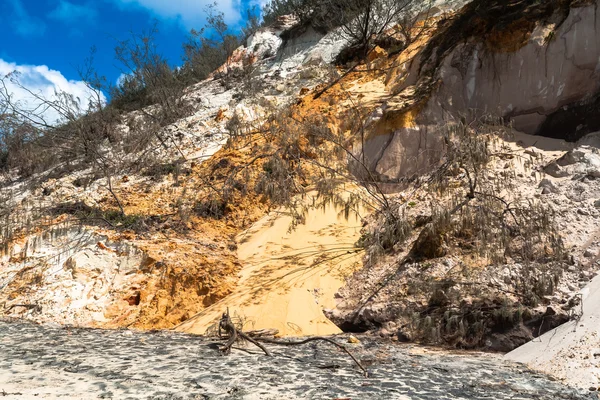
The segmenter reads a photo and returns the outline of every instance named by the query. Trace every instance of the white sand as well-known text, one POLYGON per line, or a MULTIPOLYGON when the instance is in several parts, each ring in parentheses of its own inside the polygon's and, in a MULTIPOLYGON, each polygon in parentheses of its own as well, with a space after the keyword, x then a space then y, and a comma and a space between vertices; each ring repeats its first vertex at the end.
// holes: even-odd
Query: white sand
MULTIPOLYGON (((600 386, 600 276, 596 276, 588 286, 581 290, 581 295, 583 302, 583 313, 580 318, 576 318, 552 330, 507 354, 506 358, 510 360, 525 363, 530 367, 552 375, 571 385, 585 389, 600 386)), ((577 312, 581 313, 581 307, 576 307, 577 312)))

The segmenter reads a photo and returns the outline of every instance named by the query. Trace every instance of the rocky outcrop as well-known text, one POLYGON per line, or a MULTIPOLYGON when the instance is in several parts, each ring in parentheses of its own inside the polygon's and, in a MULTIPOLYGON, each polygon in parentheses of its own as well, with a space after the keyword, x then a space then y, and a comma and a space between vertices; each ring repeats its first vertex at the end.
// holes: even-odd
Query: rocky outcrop
POLYGON ((140 302, 126 300, 138 297, 144 278, 134 275, 143 265, 146 257, 141 251, 124 243, 109 243, 107 237, 81 227, 67 227, 49 230, 39 235, 33 235, 20 244, 14 243, 7 254, 0 260, 0 299, 4 304, 2 314, 10 316, 20 316, 43 322, 51 321, 69 324, 88 326, 110 322, 113 317, 131 313, 130 305, 137 306, 140 302))
POLYGON ((597 93, 600 89, 600 32, 598 25, 600 10, 595 1, 551 1, 542 3, 529 1, 489 2, 475 1, 463 8, 452 22, 442 22, 433 37, 415 58, 407 60, 401 55, 395 68, 390 72, 388 85, 397 95, 398 100, 389 103, 382 119, 371 127, 371 138, 366 142, 364 151, 369 157, 373 170, 386 180, 412 176, 416 171, 427 170, 444 150, 436 127, 463 118, 470 119, 487 113, 510 120, 518 131, 574 141, 600 128, 600 122, 594 112, 598 107, 597 93))
MULTIPOLYGON (((569 320, 569 316, 578 311, 578 293, 595 275, 598 268, 600 201, 600 180, 597 176, 600 158, 598 149, 587 145, 575 146, 563 141, 516 133, 509 141, 499 140, 498 148, 509 156, 488 165, 489 176, 501 176, 511 181, 510 191, 545 208, 555 223, 569 257, 552 264, 554 280, 550 286, 535 302, 524 301, 522 296, 513 297, 526 280, 541 284, 545 266, 532 274, 527 271, 533 264, 513 259, 508 248, 501 262, 471 256, 473 247, 469 245, 437 255, 424 261, 415 261, 407 255, 413 244, 398 245, 374 262, 369 255, 364 258, 368 266, 355 273, 339 293, 337 308, 328 313, 328 317, 345 330, 353 332, 371 331, 385 337, 394 337, 401 341, 417 341, 496 351, 509 351, 569 320)), ((405 215, 415 227, 432 213, 431 208, 440 198, 436 196, 416 196, 406 190, 388 197, 406 204, 405 215)), ((375 222, 367 222, 366 232, 371 232, 368 227, 375 222)), ((378 227, 376 232, 386 232, 378 227)), ((451 238, 446 245, 453 243, 451 238)))

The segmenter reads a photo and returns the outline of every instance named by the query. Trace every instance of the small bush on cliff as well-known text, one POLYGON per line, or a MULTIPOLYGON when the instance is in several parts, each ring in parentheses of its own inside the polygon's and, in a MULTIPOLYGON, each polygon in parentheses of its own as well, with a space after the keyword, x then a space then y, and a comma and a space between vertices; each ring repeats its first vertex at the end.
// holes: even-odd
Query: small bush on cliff
MULTIPOLYGON (((494 138, 506 134, 507 128, 493 121, 482 121, 469 125, 462 123, 450 125, 440 131, 445 139, 445 154, 438 167, 417 188, 429 194, 432 202, 430 215, 413 220, 411 230, 397 236, 396 245, 408 240, 412 231, 417 239, 411 244, 409 256, 411 260, 424 260, 443 256, 449 246, 470 249, 493 262, 503 262, 508 258, 522 262, 544 261, 549 258, 560 259, 564 253, 560 236, 554 223, 552 210, 533 200, 521 198, 518 193, 514 194, 511 186, 513 170, 495 170, 490 164, 504 157, 515 157, 501 149, 494 149, 494 138)), ((393 245, 382 239, 382 233, 393 231, 397 223, 395 218, 390 218, 388 212, 380 210, 377 223, 366 233, 362 243, 375 255, 392 249, 393 245)), ((396 205, 394 214, 407 215, 410 199, 396 205)))
MULTIPOLYGON (((207 25, 203 28, 199 30, 191 29, 189 40, 183 45, 184 53, 184 73, 190 75, 197 81, 204 79, 214 72, 222 76, 228 72, 229 64, 229 60, 235 49, 241 45, 244 38, 245 37, 231 33, 227 25, 224 21, 224 13, 216 11, 216 5, 209 5, 205 10, 207 18, 207 25), (220 66, 224 66, 225 71, 216 71, 220 66)), ((249 12, 250 24, 256 25, 253 14, 249 12)), ((248 33, 252 31, 254 28, 249 28, 248 33)))
POLYGON ((281 15, 292 15, 299 19, 301 27, 309 25, 320 31, 328 31, 338 28, 349 44, 345 54, 350 51, 353 59, 363 60, 374 47, 376 43, 385 43, 395 33, 389 30, 394 27, 403 35, 405 44, 409 43, 415 39, 417 35, 413 32, 413 28, 417 22, 431 7, 431 1, 411 0, 272 0, 263 10, 264 21, 268 24, 272 23, 281 15))
MULTIPOLYGON (((448 230, 453 237, 463 241, 471 241, 478 254, 495 262, 501 262, 510 257, 521 262, 530 262, 542 260, 550 253, 559 260, 563 252, 562 243, 554 222, 552 210, 531 199, 524 199, 517 193, 513 193, 511 184, 514 170, 498 170, 490 167, 490 163, 500 160, 504 157, 515 157, 508 152, 493 147, 493 138, 507 134, 507 129, 495 121, 486 120, 471 126, 461 123, 452 126, 445 134, 447 146, 446 156, 442 165, 432 176, 430 190, 434 190, 439 196, 450 195, 452 199, 445 208, 450 217, 450 227, 447 223, 441 224, 446 228, 438 228, 435 217, 430 225, 436 231, 448 230), (448 186, 454 181, 453 188, 448 186)), ((419 254, 418 246, 413 249, 413 254, 419 254)))
POLYGON ((221 79, 224 84, 229 84, 228 78, 237 71, 231 69, 231 57, 236 49, 244 44, 247 39, 260 28, 258 7, 246 8, 245 13, 245 24, 237 34, 225 23, 225 15, 217 10, 216 3, 208 5, 205 9, 207 23, 202 29, 191 29, 188 39, 183 45, 183 59, 184 63, 181 69, 181 76, 188 83, 194 83, 205 79, 211 75, 221 79))
POLYGON ((158 29, 156 23, 150 31, 139 34, 132 33, 130 38, 120 41, 115 48, 115 57, 122 67, 124 76, 118 86, 112 90, 112 106, 123 111, 141 110, 148 116, 163 126, 180 118, 189 112, 183 99, 183 91, 186 85, 179 77, 176 71, 171 68, 166 60, 158 51, 155 39, 158 29), (158 105, 152 111, 145 109, 149 105, 158 105))

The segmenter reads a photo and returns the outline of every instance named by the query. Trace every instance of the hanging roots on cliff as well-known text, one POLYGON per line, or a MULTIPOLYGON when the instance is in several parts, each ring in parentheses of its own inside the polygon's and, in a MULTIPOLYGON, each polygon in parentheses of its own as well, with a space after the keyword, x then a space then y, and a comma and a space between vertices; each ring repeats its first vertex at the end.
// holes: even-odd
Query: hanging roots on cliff
POLYGON ((236 327, 232 321, 229 314, 229 310, 223 314, 219 323, 218 334, 221 339, 227 339, 226 343, 219 349, 226 355, 230 354, 233 344, 239 339, 247 341, 257 346, 268 356, 272 356, 268 349, 260 342, 268 343, 278 345, 291 346, 302 345, 310 342, 319 341, 330 343, 346 353, 362 371, 364 376, 368 378, 368 372, 348 349, 343 345, 329 338, 317 336, 308 338, 297 342, 277 340, 264 337, 265 336, 277 334, 278 330, 265 330, 249 332, 246 333, 236 327))

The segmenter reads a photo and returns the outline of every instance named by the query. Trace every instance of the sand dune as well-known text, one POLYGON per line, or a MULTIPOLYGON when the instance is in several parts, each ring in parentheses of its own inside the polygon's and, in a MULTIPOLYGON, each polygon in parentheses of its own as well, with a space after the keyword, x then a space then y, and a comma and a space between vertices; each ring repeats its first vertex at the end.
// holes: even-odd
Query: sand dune
POLYGON ((250 229, 238 237, 238 256, 243 265, 237 289, 230 295, 178 326, 176 330, 192 333, 203 334, 218 321, 222 313, 229 308, 231 314, 243 323, 244 329, 277 328, 282 336, 309 335, 324 335, 340 333, 340 329, 324 316, 322 310, 335 307, 334 295, 344 282, 344 278, 353 272, 359 264, 361 256, 354 246, 360 235, 361 221, 354 213, 346 220, 334 206, 330 205, 323 209, 313 209, 308 212, 305 223, 290 231, 291 216, 281 213, 271 213, 259 221, 250 229))

